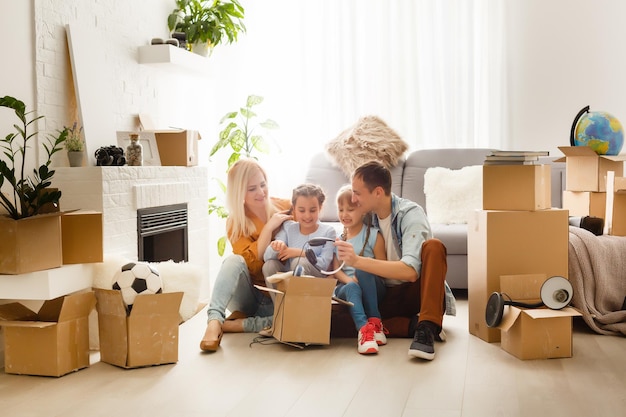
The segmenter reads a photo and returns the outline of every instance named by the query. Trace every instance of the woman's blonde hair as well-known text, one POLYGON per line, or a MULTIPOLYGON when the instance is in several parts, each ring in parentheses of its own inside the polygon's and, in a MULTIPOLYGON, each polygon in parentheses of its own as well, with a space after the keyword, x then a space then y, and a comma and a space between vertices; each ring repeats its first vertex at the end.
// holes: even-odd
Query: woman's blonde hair
MULTIPOLYGON (((227 221, 227 225, 228 237, 232 242, 244 236, 250 236, 257 231, 253 221, 246 216, 245 203, 245 198, 247 191, 249 179, 254 175, 260 172, 267 182, 267 176, 264 170, 255 159, 249 158, 243 158, 234 163, 228 172, 226 195, 226 204, 229 214, 227 221)), ((265 207, 267 218, 268 219, 277 211, 268 198, 265 207)))

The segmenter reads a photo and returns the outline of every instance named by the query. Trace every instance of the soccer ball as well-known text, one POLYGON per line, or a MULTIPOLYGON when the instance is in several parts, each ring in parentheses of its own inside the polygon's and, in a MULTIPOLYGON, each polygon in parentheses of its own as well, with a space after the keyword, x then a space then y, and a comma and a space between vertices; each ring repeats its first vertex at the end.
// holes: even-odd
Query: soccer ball
POLYGON ((137 295, 162 293, 162 281, 158 271, 153 267, 146 263, 135 263, 131 262, 123 266, 116 272, 113 283, 112 288, 121 291, 123 300, 129 312, 131 309, 137 295))

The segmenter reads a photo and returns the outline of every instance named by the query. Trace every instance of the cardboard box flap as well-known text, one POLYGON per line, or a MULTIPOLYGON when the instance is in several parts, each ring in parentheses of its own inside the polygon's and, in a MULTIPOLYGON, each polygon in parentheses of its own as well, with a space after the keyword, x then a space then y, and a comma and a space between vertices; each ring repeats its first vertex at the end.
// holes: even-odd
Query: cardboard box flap
POLYGON ((165 293, 148 296, 139 295, 136 297, 132 307, 131 316, 159 314, 178 314, 183 295, 183 292, 172 292, 170 293, 165 293))
POLYGON ((98 315, 109 316, 119 316, 126 317, 127 313, 126 308, 123 302, 121 291, 117 290, 100 289, 96 288, 95 292, 97 300, 98 315))
POLYGON ((91 291, 87 292, 69 295, 65 297, 58 319, 59 322, 67 321, 83 317, 87 317, 95 306, 96 302, 95 294, 91 291))
POLYGON ((581 316, 582 314, 575 309, 570 307, 566 307, 560 310, 554 310, 547 308, 530 309, 524 310, 524 313, 533 319, 540 319, 558 317, 568 317, 581 316))
POLYGON ((295 276, 288 279, 287 292, 292 295, 312 297, 329 297, 329 304, 330 302, 330 298, 336 285, 336 280, 309 276, 301 276, 297 277, 295 276), (324 282, 316 283, 318 285, 308 285, 308 281, 312 279, 319 280, 324 282))
POLYGON ((499 326, 496 326, 503 331, 508 331, 514 324, 519 316, 522 312, 521 308, 513 307, 505 307, 505 308, 502 320, 499 326))
POLYGON ((38 313, 38 318, 40 321, 55 322, 59 319, 60 312, 64 301, 64 296, 63 296, 50 300, 46 300, 43 304, 38 313))
POLYGON ((541 301, 541 287, 547 278, 546 274, 523 274, 519 275, 500 275, 500 291, 505 294, 513 300, 528 303, 536 303, 541 301))
POLYGON ((602 158, 613 161, 626 161, 626 155, 599 155, 591 148, 587 146, 562 146, 557 148, 563 152, 565 156, 554 161, 557 162, 565 162, 567 157, 597 157, 602 158))
POLYGON ((18 302, 14 302, 8 304, 0 305, 0 326, 3 325, 2 321, 30 320, 31 321, 37 319, 37 314, 22 304, 18 302))
POLYGON ((0 326, 9 327, 32 328, 43 328, 55 326, 57 325, 57 322, 51 321, 53 322, 47 321, 49 322, 39 321, 28 321, 19 320, 15 321, 4 321, 0 322, 0 326))

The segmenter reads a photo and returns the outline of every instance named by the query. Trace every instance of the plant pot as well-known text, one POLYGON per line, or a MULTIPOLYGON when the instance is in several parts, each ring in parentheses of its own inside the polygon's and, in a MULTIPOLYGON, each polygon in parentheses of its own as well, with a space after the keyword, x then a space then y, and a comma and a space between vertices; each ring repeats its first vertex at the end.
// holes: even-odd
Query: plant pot
POLYGON ((84 151, 68 151, 68 156, 70 167, 79 167, 83 166, 84 155, 84 151))
POLYGON ((209 56, 212 50, 209 43, 199 42, 192 44, 191 52, 192 50, 192 52, 205 57, 209 56))

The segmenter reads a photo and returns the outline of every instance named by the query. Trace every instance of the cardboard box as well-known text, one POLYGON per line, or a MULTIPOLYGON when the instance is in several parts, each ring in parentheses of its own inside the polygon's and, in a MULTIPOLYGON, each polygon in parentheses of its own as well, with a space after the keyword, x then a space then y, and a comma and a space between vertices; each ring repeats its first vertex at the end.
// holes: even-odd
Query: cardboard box
POLYGON ((179 309, 183 296, 183 292, 178 292, 149 295, 140 295, 136 297, 130 315, 128 315, 120 291, 114 290, 96 289, 99 337, 101 361, 124 368, 132 368, 155 365, 174 363, 178 362, 178 343, 179 325, 181 321, 179 309))
POLYGON ((73 264, 103 262, 103 231, 102 212, 80 210, 66 213, 61 216, 62 241, 62 254, 63 264, 73 264))
POLYGON ((488 327, 485 320, 485 311, 488 299, 492 292, 500 290, 500 275, 537 274, 568 276, 568 246, 569 232, 568 211, 563 209, 549 209, 537 211, 476 211, 470 218, 468 226, 468 299, 469 329, 470 333, 488 342, 496 342, 500 340, 500 329, 488 327))
POLYGON ((329 278, 321 278, 309 276, 296 276, 292 275, 277 283, 276 290, 270 290, 276 293, 274 301, 273 337, 282 343, 330 344, 330 335, 332 296, 337 280, 329 278))
POLYGON ((95 304, 94 292, 90 291, 68 295, 45 301, 37 314, 20 303, 11 303, 0 306, 0 325, 4 329, 5 349, 5 373, 50 376, 60 376, 89 366, 89 335, 88 316, 95 304))
POLYGON ((566 162, 566 190, 573 191, 585 191, 602 192, 606 191, 606 175, 608 171, 614 171, 616 176, 622 177, 623 173, 624 160, 626 160, 626 155, 609 156, 607 155, 599 155, 589 147, 586 146, 558 147, 566 157, 558 159, 554 162, 566 162))
POLYGON ((0 274, 21 274, 59 267, 62 265, 61 219, 59 212, 34 216, 18 220, 14 220, 6 216, 0 215, 0 274))
POLYGON ((622 177, 615 177, 614 180, 613 192, 610 198, 607 194, 607 204, 610 204, 612 209, 607 211, 611 220, 607 228, 610 235, 619 236, 626 236, 626 178, 622 177))
POLYGON ((606 205, 606 192, 571 191, 563 191, 563 208, 569 210, 570 216, 593 216, 605 219, 606 205))
POLYGON ((200 138, 199 132, 192 130, 155 130, 154 132, 158 149, 160 160, 162 166, 196 166, 198 163, 198 141, 200 138))
POLYGON ((551 208, 551 165, 484 165, 483 170, 483 210, 541 210, 551 208))
MULTIPOLYGON (((548 308, 526 309, 507 306, 501 324, 497 327, 501 328, 501 348, 521 360, 535 359, 566 358, 572 356, 572 317, 582 315, 577 311, 569 306, 559 310, 552 310, 548 308)), ((502 292, 507 294, 513 300, 528 303, 534 303, 540 300, 541 285, 548 278, 544 275, 510 275, 501 277, 500 285, 502 292)))

